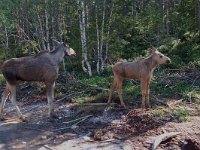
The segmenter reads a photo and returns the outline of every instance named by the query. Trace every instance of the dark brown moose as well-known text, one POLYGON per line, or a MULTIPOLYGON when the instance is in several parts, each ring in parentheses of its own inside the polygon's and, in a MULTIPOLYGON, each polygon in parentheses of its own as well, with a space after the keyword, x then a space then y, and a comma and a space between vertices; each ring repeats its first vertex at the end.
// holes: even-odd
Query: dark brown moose
POLYGON ((25 81, 38 81, 42 82, 46 85, 47 97, 49 109, 48 115, 51 117, 53 112, 53 104, 54 94, 55 80, 57 79, 58 75, 58 67, 59 63, 63 61, 64 57, 64 56, 68 56, 75 55, 75 51, 71 48, 70 48, 66 42, 57 42, 57 46, 54 50, 50 52, 46 51, 43 51, 34 56, 23 57, 19 58, 13 58, 8 60, 3 63, 2 68, 2 73, 6 80, 6 87, 2 95, 2 100, 0 106, 0 118, 3 118, 3 111, 5 103, 8 97, 9 97, 12 103, 15 107, 17 111, 17 113, 22 120, 25 119, 16 103, 16 85, 18 80, 25 81))
POLYGON ((145 103, 147 107, 151 106, 149 104, 149 96, 150 90, 149 92, 149 87, 153 72, 157 65, 160 64, 170 63, 171 62, 170 58, 167 57, 157 50, 157 49, 153 47, 148 49, 151 55, 146 58, 143 59, 135 62, 119 62, 114 65, 112 69, 113 70, 114 78, 112 83, 108 100, 108 103, 112 102, 111 101, 112 95, 116 87, 120 100, 122 106, 126 107, 123 101, 122 94, 122 84, 124 79, 135 79, 140 80, 141 89, 142 95, 142 108, 145 108, 145 103))

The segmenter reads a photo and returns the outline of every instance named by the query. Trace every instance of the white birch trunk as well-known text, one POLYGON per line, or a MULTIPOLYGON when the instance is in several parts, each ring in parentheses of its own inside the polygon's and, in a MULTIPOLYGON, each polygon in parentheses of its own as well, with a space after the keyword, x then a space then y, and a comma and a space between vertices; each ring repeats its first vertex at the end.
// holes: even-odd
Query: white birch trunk
POLYGON ((41 19, 39 15, 39 9, 37 9, 37 15, 39 28, 39 32, 40 36, 39 34, 42 45, 43 50, 46 50, 46 48, 44 40, 44 36, 42 24, 41 19))
POLYGON ((4 30, 5 34, 5 43, 4 48, 5 60, 7 58, 7 54, 8 46, 9 43, 8 42, 9 38, 8 40, 8 34, 6 26, 5 27, 5 32, 4 30))
POLYGON ((96 25, 96 29, 97 43, 97 67, 96 70, 97 68, 97 73, 100 74, 100 46, 99 33, 98 18, 98 9, 97 4, 96 2, 95 11, 95 15, 96 25))
POLYGON ((105 43, 106 47, 104 61, 104 65, 106 61, 107 61, 108 55, 108 49, 109 45, 108 47, 109 43, 110 29, 112 21, 113 12, 114 8, 114 3, 112 0, 112 5, 109 18, 108 27, 107 36, 106 41, 106 45, 105 43))
POLYGON ((85 16, 84 1, 80 0, 77 0, 78 9, 79 13, 79 18, 80 32, 81 36, 82 50, 82 65, 83 71, 87 73, 90 76, 92 76, 92 73, 90 64, 87 57, 87 53, 86 38, 86 30, 85 32, 86 25, 85 20, 85 16), (85 65, 86 63, 86 67, 85 65))
POLYGON ((48 4, 47 0, 45 0, 45 6, 46 4, 45 13, 45 21, 46 35, 46 40, 47 46, 47 50, 50 51, 50 47, 49 38, 49 30, 48 23, 49 25, 48 20, 48 15, 49 17, 48 10, 48 6, 47 6, 48 4))
MULTIPOLYGON (((55 21, 54 16, 52 16, 51 21, 52 26, 51 24, 52 32, 52 38, 55 39, 55 31, 54 27, 55 21)), ((53 50, 55 48, 54 41, 53 43, 53 50)))
POLYGON ((104 0, 103 5, 103 13, 102 20, 101 33, 101 37, 100 50, 99 49, 100 54, 99 54, 101 65, 101 71, 103 71, 105 66, 104 64, 103 57, 103 49, 104 35, 104 30, 105 16, 105 8, 106 0, 104 0))

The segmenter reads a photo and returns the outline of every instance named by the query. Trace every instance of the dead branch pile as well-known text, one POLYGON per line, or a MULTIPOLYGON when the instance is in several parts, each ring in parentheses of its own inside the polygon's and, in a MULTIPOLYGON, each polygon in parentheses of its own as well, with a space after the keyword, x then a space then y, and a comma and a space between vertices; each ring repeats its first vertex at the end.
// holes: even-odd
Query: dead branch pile
MULTIPOLYGON (((122 139, 132 135, 137 135, 148 131, 151 130, 157 129, 160 126, 164 124, 165 123, 161 120, 156 119, 155 117, 150 114, 146 113, 143 110, 139 109, 138 110, 134 109, 135 110, 131 110, 125 117, 120 120, 113 122, 102 130, 96 130, 94 135, 95 137, 93 138, 99 140, 103 138, 104 138, 108 131, 112 133, 115 138, 122 138, 122 139)), ((109 134, 110 136, 110 133, 109 134)))
POLYGON ((142 112, 139 110, 131 110, 126 116, 125 121, 126 119, 126 124, 128 124, 131 128, 133 132, 137 133, 141 133, 145 132, 149 130, 155 129, 164 124, 163 123, 162 121, 157 119, 151 114, 146 113, 142 112))

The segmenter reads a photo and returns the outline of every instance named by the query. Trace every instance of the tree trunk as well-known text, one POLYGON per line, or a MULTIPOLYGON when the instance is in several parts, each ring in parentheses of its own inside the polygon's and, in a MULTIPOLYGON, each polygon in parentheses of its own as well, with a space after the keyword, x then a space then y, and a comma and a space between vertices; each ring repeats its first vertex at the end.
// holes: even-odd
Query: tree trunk
POLYGON ((95 15, 96 25, 96 29, 97 43, 97 67, 96 70, 97 68, 97 73, 100 74, 100 44, 99 33, 98 18, 98 9, 97 2, 96 0, 95 11, 95 15))
POLYGON ((101 73, 104 69, 105 65, 104 66, 103 55, 103 49, 104 35, 104 29, 105 17, 105 13, 106 9, 105 11, 106 4, 105 6, 106 2, 106 0, 104 0, 103 5, 103 14, 102 19, 101 34, 101 38, 100 47, 99 54, 100 52, 99 56, 101 64, 101 73))
POLYGON ((77 0, 78 9, 79 13, 79 18, 80 32, 81 36, 82 52, 82 67, 83 71, 87 73, 90 76, 92 76, 92 73, 90 64, 88 60, 87 52, 86 37, 86 30, 85 32, 86 25, 85 20, 85 16, 84 1, 80 0, 77 0), (86 63, 86 67, 85 65, 86 63))
MULTIPOLYGON (((38 19, 38 25, 39 25, 39 28, 38 29, 39 29, 39 36, 40 36, 40 39, 42 44, 42 50, 46 50, 45 42, 44 42, 44 33, 43 32, 42 22, 41 22, 41 19, 39 15, 39 8, 37 9, 37 19, 38 19)), ((38 6, 39 7, 39 6, 38 6)))
POLYGON ((164 0, 158 0, 160 9, 160 14, 162 18, 162 22, 160 26, 161 34, 165 33, 164 32, 164 27, 165 29, 164 24, 164 0))
MULTIPOLYGON (((51 21, 52 34, 52 38, 55 39, 55 31, 54 27, 55 21, 54 16, 52 16, 51 21)), ((53 50, 55 47, 55 45, 53 41, 52 44, 53 50)))
POLYGON ((104 61, 104 65, 106 61, 107 61, 108 55, 108 49, 109 45, 108 47, 109 43, 110 29, 112 21, 113 12, 114 8, 114 1, 112 1, 112 4, 109 18, 108 27, 107 36, 106 41, 106 45, 105 43, 106 47, 104 61))
POLYGON ((196 10, 196 16, 198 20, 199 28, 200 30, 200 0, 196 0, 196 4, 195 2, 196 8, 195 6, 196 10))
POLYGON ((4 54, 5 60, 7 57, 8 46, 9 42, 8 44, 9 40, 8 42, 9 38, 8 40, 8 34, 6 26, 5 25, 4 32, 4 39, 5 37, 4 42, 4 51, 5 49, 4 54))
POLYGON ((45 21, 46 35, 46 40, 47 46, 47 50, 50 51, 50 47, 49 38, 49 28, 48 23, 49 25, 48 20, 48 15, 49 17, 48 10, 48 4, 47 0, 45 0, 45 6, 46 4, 45 9, 45 21))

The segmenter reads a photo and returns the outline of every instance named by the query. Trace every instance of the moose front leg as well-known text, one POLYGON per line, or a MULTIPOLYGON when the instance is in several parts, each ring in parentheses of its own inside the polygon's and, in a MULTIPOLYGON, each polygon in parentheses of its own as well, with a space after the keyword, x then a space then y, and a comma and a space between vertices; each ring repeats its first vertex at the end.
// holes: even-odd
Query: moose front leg
POLYGON ((23 116, 16 102, 16 85, 12 85, 12 87, 11 85, 9 89, 10 89, 11 96, 10 94, 10 99, 12 103, 16 109, 18 115, 21 120, 26 121, 26 116, 23 116))
POLYGON ((2 95, 2 98, 0 106, 0 120, 3 119, 3 111, 5 103, 10 93, 9 88, 8 82, 6 86, 6 87, 2 95))
POLYGON ((149 100, 150 88, 149 89, 150 83, 150 78, 147 82, 146 87, 146 107, 149 108, 150 107, 149 100))
POLYGON ((147 95, 146 92, 147 92, 146 89, 146 81, 142 80, 141 83, 141 87, 142 99, 142 103, 141 107, 144 108, 145 108, 145 104, 146 96, 147 95))
POLYGON ((52 114, 54 110, 53 102, 54 98, 54 94, 55 82, 51 83, 46 83, 47 95, 47 97, 49 109, 48 113, 49 117, 52 117, 52 114))

